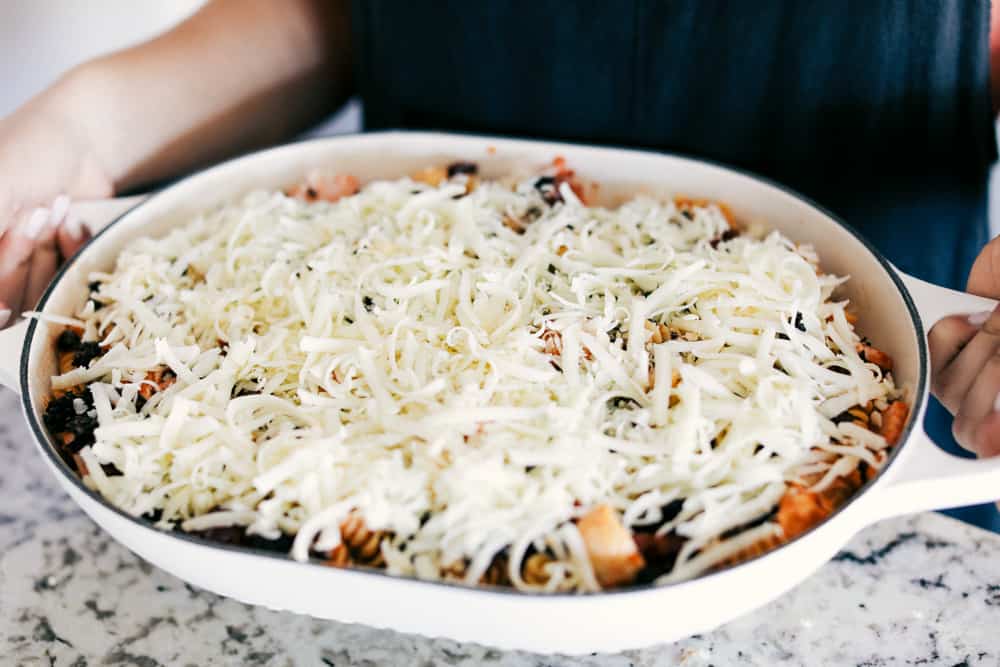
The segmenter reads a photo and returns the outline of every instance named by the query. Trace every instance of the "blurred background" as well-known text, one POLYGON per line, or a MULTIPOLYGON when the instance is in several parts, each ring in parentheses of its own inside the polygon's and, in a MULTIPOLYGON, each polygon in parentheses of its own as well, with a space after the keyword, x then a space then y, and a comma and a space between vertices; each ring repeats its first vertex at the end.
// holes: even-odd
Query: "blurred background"
MULTIPOLYGON (((198 9, 206 0, 149 0, 142 2, 127 0, 0 0, 0 101, 0 118, 4 117, 75 64, 99 54, 133 45, 163 32, 198 9)), ((309 136, 360 131, 360 104, 353 100, 339 112, 308 133, 309 136)), ((1000 171, 995 166, 991 176, 990 215, 993 234, 1000 233, 1000 171)))
POLYGON ((127 0, 89 0, 85 2, 70 0, 4 0, 0 5, 0 82, 0 117, 5 116, 42 89, 69 67, 99 54, 136 44, 160 33, 191 14, 204 4, 204 0, 157 0, 139 3, 127 0))

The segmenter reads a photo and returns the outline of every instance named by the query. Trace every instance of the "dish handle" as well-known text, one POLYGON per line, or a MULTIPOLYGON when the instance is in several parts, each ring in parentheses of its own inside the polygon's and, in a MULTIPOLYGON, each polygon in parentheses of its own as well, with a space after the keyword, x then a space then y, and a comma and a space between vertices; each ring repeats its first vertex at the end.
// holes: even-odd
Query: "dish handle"
POLYGON ((79 201, 72 204, 71 208, 94 235, 150 196, 146 194, 137 195, 101 200, 79 201))
MULTIPOLYGON (((94 235, 123 214, 146 199, 148 195, 137 195, 112 199, 74 202, 71 208, 94 235)), ((23 346, 28 326, 27 320, 22 320, 0 331, 0 384, 19 392, 19 369, 23 346)))
POLYGON ((0 385, 7 387, 19 393, 19 368, 23 345, 28 326, 28 320, 22 320, 5 329, 0 331, 0 385))
POLYGON ((986 503, 1000 499, 1000 457, 985 459, 960 458, 943 450, 918 426, 908 440, 899 460, 894 462, 887 474, 880 492, 872 495, 877 506, 873 512, 877 518, 986 503))
MULTIPOLYGON (((880 506, 875 511, 881 516, 886 516, 984 503, 1000 499, 1000 457, 980 460, 957 457, 943 450, 917 425, 896 462, 887 473, 882 493, 874 494, 880 506)), ((993 309, 998 304, 994 300, 944 288, 898 272, 913 300, 921 318, 925 334, 941 318, 949 315, 964 314, 993 309)))
POLYGON ((897 269, 898 274, 911 296, 922 321, 925 335, 937 321, 946 316, 960 314, 970 314, 995 308, 998 301, 942 287, 911 276, 897 269))

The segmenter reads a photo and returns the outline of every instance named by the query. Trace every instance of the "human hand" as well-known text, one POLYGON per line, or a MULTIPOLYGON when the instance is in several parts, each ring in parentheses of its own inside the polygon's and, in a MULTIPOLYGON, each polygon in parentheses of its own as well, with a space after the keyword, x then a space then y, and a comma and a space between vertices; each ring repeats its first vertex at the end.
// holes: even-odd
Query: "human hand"
POLYGON ((72 96, 57 86, 0 122, 0 173, 4 174, 4 180, 0 185, 0 329, 13 321, 19 314, 34 307, 58 266, 86 241, 87 231, 69 210, 70 197, 91 199, 110 196, 112 188, 71 111, 72 96))
MULTIPOLYGON (((946 317, 935 324, 928 334, 932 371, 932 391, 946 408, 954 415, 953 434, 960 445, 980 456, 1000 455, 1000 306, 992 311, 946 317)), ((967 283, 967 291, 984 297, 1000 298, 1000 237, 996 237, 984 248, 975 262, 967 283)))

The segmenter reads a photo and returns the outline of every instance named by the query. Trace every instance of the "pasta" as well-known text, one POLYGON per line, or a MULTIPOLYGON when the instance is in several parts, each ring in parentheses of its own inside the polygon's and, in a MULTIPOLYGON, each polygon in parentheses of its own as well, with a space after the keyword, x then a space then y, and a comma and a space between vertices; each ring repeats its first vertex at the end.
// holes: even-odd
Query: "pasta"
POLYGON ((59 368, 44 418, 68 464, 111 503, 164 529, 183 530, 220 541, 280 551, 335 567, 377 568, 398 575, 546 592, 598 590, 694 577, 763 554, 825 520, 876 472, 900 437, 910 414, 887 355, 853 330, 854 316, 834 294, 845 279, 821 273, 816 253, 775 233, 745 227, 725 204, 681 196, 666 200, 638 196, 613 209, 587 205, 589 187, 559 158, 539 172, 485 180, 472 162, 430 167, 408 178, 361 185, 354 176, 317 173, 281 192, 258 192, 204 213, 160 240, 140 239, 127 246, 113 271, 91 275, 91 296, 57 340, 59 368))

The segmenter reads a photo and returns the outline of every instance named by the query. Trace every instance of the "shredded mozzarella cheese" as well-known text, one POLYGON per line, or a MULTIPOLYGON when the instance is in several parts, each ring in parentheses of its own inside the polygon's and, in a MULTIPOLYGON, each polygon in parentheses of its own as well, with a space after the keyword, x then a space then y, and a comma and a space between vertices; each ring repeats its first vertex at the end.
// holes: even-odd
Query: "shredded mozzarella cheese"
POLYGON ((137 240, 124 249, 112 273, 95 274, 104 308, 84 307, 71 322, 111 349, 89 367, 54 378, 56 389, 90 382, 100 424, 94 445, 81 451, 93 486, 114 504, 136 515, 158 511, 160 525, 195 530, 237 525, 268 538, 293 533, 295 559, 340 544, 340 525, 353 510, 370 529, 389 533, 381 548, 389 572, 435 578, 452 563, 465 563, 465 579, 474 584, 498 553, 509 550, 511 580, 524 589, 519 563, 531 544, 555 554, 545 590, 593 590, 599 587, 573 521, 601 503, 620 510, 628 527, 658 522, 663 505, 683 498, 682 510, 661 527, 689 539, 669 579, 693 576, 776 528, 769 523, 729 541, 721 533, 767 515, 781 497, 784 482, 808 470, 828 470, 819 487, 886 446, 878 435, 828 419, 861 402, 894 396, 892 380, 855 353, 857 338, 832 295, 842 278, 816 273, 812 249, 797 247, 778 233, 714 243, 729 227, 719 208, 705 205, 684 216, 675 204, 640 196, 613 210, 584 206, 565 183, 559 191, 563 201, 551 206, 526 182, 483 182, 469 194, 453 179, 436 188, 406 179, 371 183, 358 194, 335 203, 309 203, 263 190, 205 213, 162 238, 137 240), (177 379, 137 409, 135 384, 167 367, 177 379), (844 457, 840 465, 816 464, 814 446, 844 457), (113 463, 123 475, 103 475, 101 464, 113 463), (521 235, 503 221, 525 221, 521 235), (651 341, 660 324, 670 335, 651 341))

